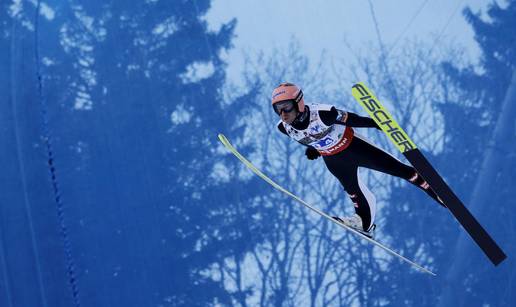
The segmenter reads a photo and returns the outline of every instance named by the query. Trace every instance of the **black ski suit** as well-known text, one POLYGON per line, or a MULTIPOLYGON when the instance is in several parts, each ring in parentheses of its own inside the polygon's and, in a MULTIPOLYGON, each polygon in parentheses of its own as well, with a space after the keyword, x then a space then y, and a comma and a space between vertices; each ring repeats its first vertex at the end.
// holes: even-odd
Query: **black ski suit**
MULTIPOLYGON (((328 169, 339 181, 353 202, 356 213, 362 218, 363 228, 366 232, 373 226, 376 207, 375 197, 361 181, 358 174, 359 166, 371 169, 404 179, 424 190, 428 195, 441 204, 435 193, 430 189, 428 185, 412 166, 403 163, 390 154, 370 143, 363 138, 354 133, 350 142, 345 149, 335 154, 323 156, 324 162, 328 169)), ((350 127, 370 127, 380 129, 376 123, 370 117, 361 117, 356 114, 342 111, 332 107, 330 111, 318 111, 319 117, 326 126, 337 125, 344 125, 350 127)), ((297 130, 307 129, 311 116, 297 116, 303 120, 296 120, 291 126, 297 130)), ((309 146, 306 153, 309 159, 316 159, 320 154, 316 149, 309 146)), ((278 127, 281 132, 289 136, 284 125, 279 122, 278 127)), ((310 112, 309 106, 306 106, 305 112, 310 112)))

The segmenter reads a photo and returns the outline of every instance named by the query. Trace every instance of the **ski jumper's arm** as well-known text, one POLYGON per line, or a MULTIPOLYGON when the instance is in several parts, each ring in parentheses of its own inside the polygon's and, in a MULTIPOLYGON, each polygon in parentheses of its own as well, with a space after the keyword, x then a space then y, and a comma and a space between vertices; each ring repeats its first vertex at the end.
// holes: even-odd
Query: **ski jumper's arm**
POLYGON ((345 125, 350 127, 365 128, 372 128, 381 129, 372 118, 368 117, 363 117, 358 115, 354 113, 343 111, 334 107, 332 107, 330 111, 318 111, 322 121, 327 125, 337 124, 341 125, 345 125))

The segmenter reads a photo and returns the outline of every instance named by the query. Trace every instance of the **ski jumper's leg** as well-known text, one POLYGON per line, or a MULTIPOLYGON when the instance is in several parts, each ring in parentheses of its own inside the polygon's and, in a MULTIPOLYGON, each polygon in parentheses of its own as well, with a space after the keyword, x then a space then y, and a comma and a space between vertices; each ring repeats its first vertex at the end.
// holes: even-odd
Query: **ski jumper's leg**
POLYGON ((356 214, 360 216, 362 220, 362 226, 365 231, 368 231, 374 223, 374 220, 376 208, 376 199, 363 182, 359 178, 358 167, 354 159, 348 154, 347 149, 336 155, 322 157, 328 169, 339 181, 351 199, 354 205, 356 214))
POLYGON ((394 176, 405 179, 422 190, 437 202, 443 206, 442 202, 428 184, 417 172, 412 166, 403 163, 390 154, 383 150, 368 142, 365 138, 355 135, 353 142, 357 151, 360 152, 359 166, 361 166, 376 170, 394 176))

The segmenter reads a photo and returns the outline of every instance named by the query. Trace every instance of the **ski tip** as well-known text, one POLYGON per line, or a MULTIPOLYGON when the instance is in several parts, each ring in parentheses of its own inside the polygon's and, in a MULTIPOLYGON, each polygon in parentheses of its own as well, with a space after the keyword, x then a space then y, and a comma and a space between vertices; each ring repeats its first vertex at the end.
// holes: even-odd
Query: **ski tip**
POLYGON ((223 142, 227 140, 227 138, 221 133, 219 133, 218 136, 219 140, 223 142))

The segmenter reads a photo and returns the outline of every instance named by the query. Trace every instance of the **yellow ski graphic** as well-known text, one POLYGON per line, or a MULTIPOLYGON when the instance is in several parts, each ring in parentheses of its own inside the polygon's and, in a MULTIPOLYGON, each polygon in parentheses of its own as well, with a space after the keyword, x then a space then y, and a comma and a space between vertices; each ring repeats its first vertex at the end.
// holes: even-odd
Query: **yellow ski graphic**
POLYGON ((380 127, 385 132, 401 153, 418 148, 413 141, 410 139, 406 133, 393 118, 391 114, 387 111, 370 90, 362 83, 355 84, 352 89, 352 94, 355 98, 365 109, 380 127))

